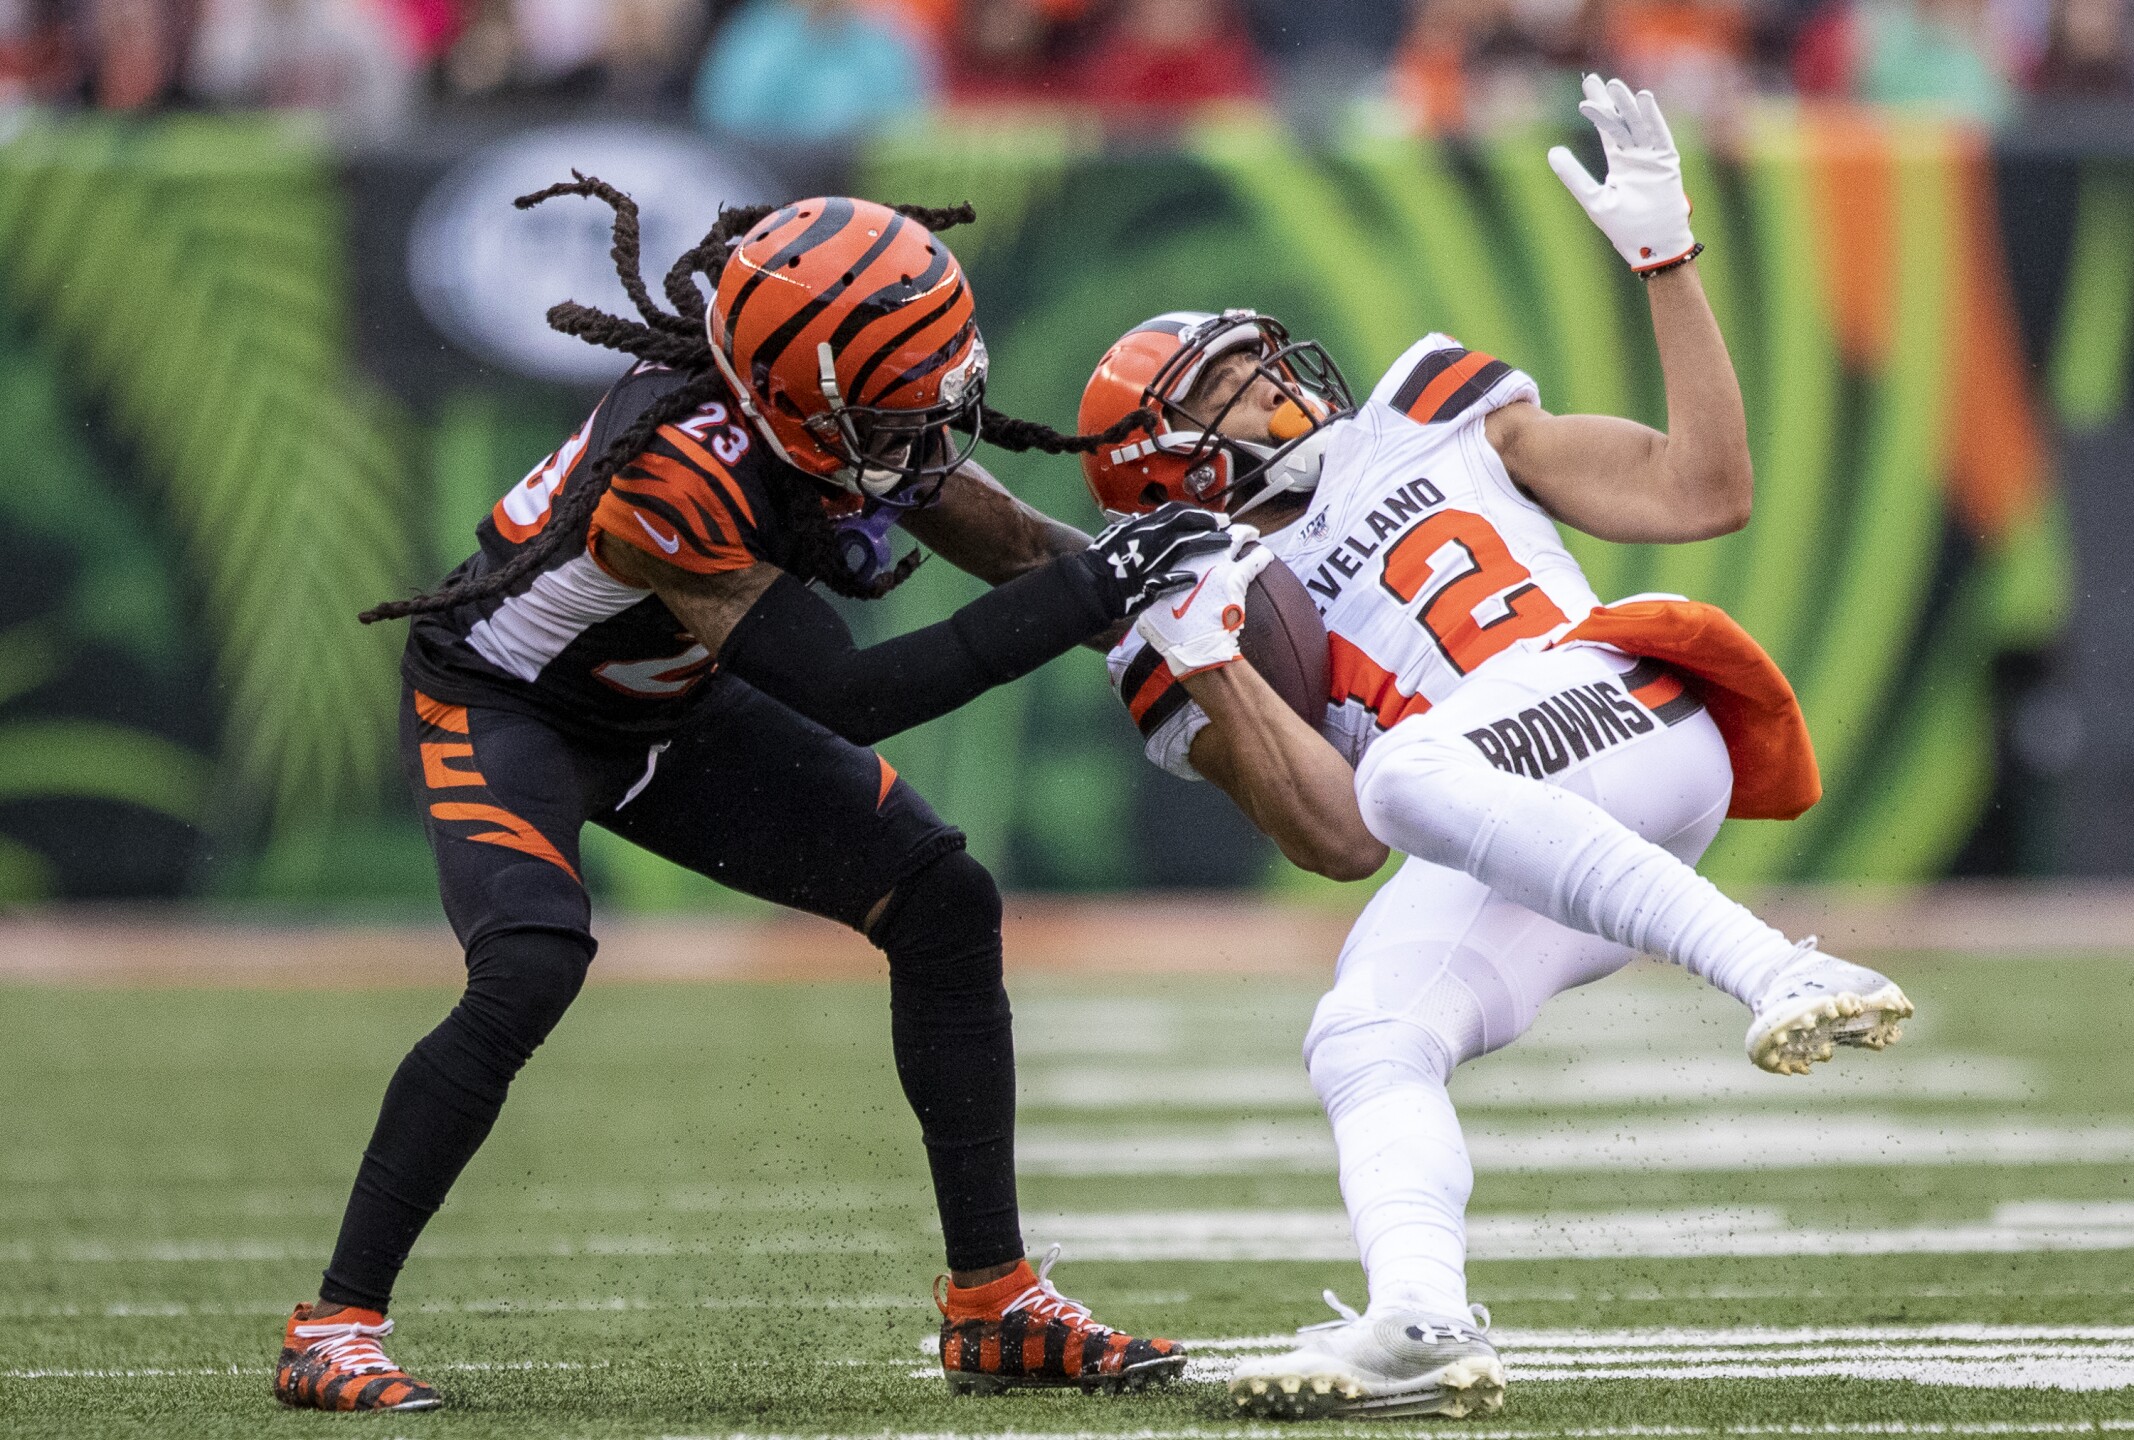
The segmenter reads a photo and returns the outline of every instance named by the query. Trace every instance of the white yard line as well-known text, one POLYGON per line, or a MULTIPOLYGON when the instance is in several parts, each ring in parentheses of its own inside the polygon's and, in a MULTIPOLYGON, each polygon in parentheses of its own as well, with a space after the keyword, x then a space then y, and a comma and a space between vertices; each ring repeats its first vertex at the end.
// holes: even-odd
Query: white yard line
MULTIPOLYGON (((1981 1355, 1952 1360, 1879 1351, 1850 1359, 1818 1362, 1771 1361, 1746 1358, 1700 1363, 1658 1359, 1601 1366, 1577 1367, 1531 1363, 1512 1351, 1503 1356, 1511 1383, 1573 1383, 1606 1380, 1840 1379, 1880 1382, 1898 1381, 1944 1388, 1982 1388, 2092 1392, 2134 1388, 2134 1356, 2065 1356, 1981 1355)), ((1237 1356, 1191 1359, 1184 1376, 1188 1382, 1226 1384, 1238 1363, 1237 1356)), ((911 1368, 908 1375, 915 1381, 939 1383, 942 1374, 936 1366, 911 1368)), ((1817 1427, 1793 1433, 1826 1433, 1817 1427)))
MULTIPOLYGON (((1730 1171, 1800 1168, 2134 1163, 2134 1127, 2119 1125, 2031 1126, 1838 1114, 1813 1116, 1711 1111, 1692 1116, 1613 1117, 1606 1125, 1507 1126, 1472 1123, 1464 1137, 1476 1169, 1484 1173, 1730 1171)), ((1335 1152, 1324 1122, 1271 1122, 1160 1130, 1028 1125, 1018 1137, 1018 1163, 1025 1173, 1063 1176, 1259 1174, 1273 1172, 1333 1173, 1335 1152)))
MULTIPOLYGON (((677 1310, 928 1310, 927 1297, 916 1292, 902 1295, 790 1298, 750 1297, 665 1302, 644 1297, 540 1298, 426 1302, 403 1307, 404 1312, 431 1314, 479 1314, 608 1313, 677 1310)), ((1710 1300, 1817 1300, 1854 1298, 1854 1292, 1814 1286, 1693 1285, 1582 1289, 1561 1286, 1527 1287, 1490 1284, 1485 1298, 1494 1306, 1514 1303, 1609 1304, 1661 1304, 1710 1300)), ((100 1303, 0 1304, 0 1321, 72 1319, 146 1319, 287 1316, 288 1300, 219 1303, 132 1300, 100 1303)), ((1990 1280, 1975 1287, 1943 1285, 1878 1285, 1875 1293, 1882 1299, 1966 1299, 1997 1291, 1990 1280)), ((2025 1287, 2027 1299, 2134 1295, 2134 1284, 2102 1282, 2025 1287)), ((1110 1304, 1117 1306, 1172 1306, 1189 1304, 1195 1296, 1189 1291, 1111 1292, 1110 1304)))
MULTIPOLYGON (((1837 1343, 1859 1346, 1899 1345, 1922 1350, 1959 1341, 2006 1355, 2088 1341, 2082 1353, 2134 1351, 2134 1326, 2003 1326, 1955 1323, 1911 1326, 1674 1328, 1666 1327, 1596 1331, 1492 1329, 1491 1336, 1505 1350, 1523 1355, 1540 1355, 1555 1363, 1579 1363, 1579 1357, 1554 1352, 1591 1351, 1601 1356, 1626 1350, 1640 1356, 1671 1355, 1686 1351, 1734 1354, 1774 1352, 1837 1343)), ((1285 1332, 1255 1336, 1188 1338, 1179 1342, 1195 1353, 1264 1352, 1288 1348, 1295 1335, 1285 1332)), ((919 1344, 920 1353, 938 1354, 938 1338, 928 1335, 919 1344)))
MULTIPOLYGON (((2025 1253, 2134 1250, 2134 1203, 2033 1201, 2003 1204, 1986 1220, 1902 1227, 1793 1225, 1777 1207, 1549 1214, 1479 1214, 1468 1218, 1469 1255, 1475 1260, 1540 1260, 2025 1253)), ((1356 1258, 1345 1212, 1330 1208, 1133 1211, 1030 1216, 1025 1229, 1035 1240, 1061 1242, 1080 1260, 1341 1261, 1356 1258)), ((222 1239, 154 1241, 127 1245, 85 1241, 21 1247, 3 1258, 24 1263, 266 1262, 316 1258, 313 1243, 222 1239)), ((765 1252, 766 1247, 673 1237, 596 1235, 510 1243, 427 1243, 424 1253, 431 1259, 571 1258, 583 1256, 686 1257, 765 1252)), ((778 1253, 831 1254, 921 1247, 923 1233, 900 1236, 793 1236, 780 1241, 778 1253)), ((793 1308, 897 1308, 904 1300, 885 1296, 794 1300, 793 1308)), ((782 1308, 776 1297, 699 1301, 705 1308, 782 1308)), ((565 1308, 612 1308, 612 1301, 560 1302, 565 1308)), ((510 1301, 440 1303, 512 1309, 510 1301)))
MULTIPOLYGON (((1531 1286, 1491 1284, 1488 1297, 1492 1305, 1529 1302, 1599 1305, 1675 1303, 1696 1300, 1783 1300, 1787 1301, 1858 1300, 1855 1288, 1820 1284, 1783 1285, 1685 1284, 1677 1286, 1648 1283, 1614 1284, 1598 1276, 1594 1288, 1577 1288, 1565 1285, 1531 1286)), ((1964 1299, 2005 1293, 1990 1276, 1977 1285, 1925 1284, 1877 1284, 1876 1295, 1890 1299, 1964 1299)), ((2026 1299, 2134 1295, 2134 1284, 2112 1277, 2095 1281, 2025 1286, 2026 1299)))
POLYGON ((1849 1360, 1798 1364, 1742 1362, 1703 1364, 1647 1363, 1576 1369, 1526 1365, 1508 1358, 1506 1375, 1515 1383, 1576 1382, 1602 1380, 1838 1379, 1881 1382, 1900 1381, 1937 1387, 2045 1390, 2083 1392, 2134 1389, 2134 1358, 2046 1358, 2016 1357, 1949 1361, 1901 1356, 1874 1356, 1849 1360))
MULTIPOLYGON (((1530 1056, 1517 1049, 1458 1071, 1450 1090, 1462 1110, 1541 1106, 1591 1108, 1644 1104, 1667 1105, 1728 1103, 1828 1107, 1850 1101, 2021 1100, 2038 1092, 2037 1067, 2006 1056, 1948 1053, 1892 1057, 1869 1066, 1827 1067, 1810 1092, 1794 1077, 1770 1076, 1749 1066, 1737 1052, 1675 1056, 1633 1055, 1530 1056)), ((1096 1112, 1148 1107, 1159 1096, 1163 1108, 1238 1111, 1318 1110, 1318 1102, 1299 1059, 1287 1057, 1255 1065, 1171 1066, 1106 1064, 1029 1067, 1020 1078, 1021 1101, 1027 1109, 1096 1112)))
POLYGON ((1626 1328, 1606 1330, 1505 1329, 1498 1333, 1509 1343, 1522 1347, 1581 1348, 1603 1350, 1626 1347, 1795 1346, 1837 1343, 1914 1343, 2034 1344, 2072 1342, 2134 1345, 2134 1326, 2094 1325, 2001 1325, 1963 1322, 1910 1325, 1814 1326, 1772 1327, 1748 1326, 1700 1328, 1676 1327, 1626 1328))
MULTIPOLYGON (((1988 1220, 1950 1224, 1886 1227, 1793 1226, 1776 1207, 1522 1215, 1484 1214, 1467 1217, 1469 1257, 1478 1260, 1753 1257, 2055 1252, 2134 1249, 2134 1208, 2115 1201, 2088 1206, 2025 1202, 2000 1206, 1988 1220)), ((1088 1260, 1353 1260, 1356 1254, 1345 1212, 1333 1209, 1113 1211, 1029 1217, 1027 1233, 1063 1244, 1074 1258, 1088 1260)))
MULTIPOLYGON (((1508 1378, 1514 1383, 1572 1383, 1605 1380, 1829 1379, 1903 1382, 1949 1388, 2033 1389, 2080 1392, 2134 1388, 2134 1356, 2096 1357, 1975 1356, 1952 1361, 1908 1354, 1879 1352, 1840 1361, 1798 1362, 1746 1359, 1693 1363, 1659 1359, 1585 1368, 1535 1363, 1511 1352, 1504 1356, 1508 1378)), ((1190 1360, 1185 1379, 1211 1384, 1227 1383, 1238 1362, 1235 1357, 1190 1360)), ((938 1369, 914 1370, 913 1379, 939 1379, 938 1369)))

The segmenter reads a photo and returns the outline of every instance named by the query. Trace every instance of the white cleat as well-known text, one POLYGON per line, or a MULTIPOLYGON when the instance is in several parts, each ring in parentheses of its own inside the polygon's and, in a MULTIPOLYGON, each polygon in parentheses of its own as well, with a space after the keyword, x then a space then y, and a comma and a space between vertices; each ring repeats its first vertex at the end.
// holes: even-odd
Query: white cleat
POLYGON ((1488 1311, 1474 1306, 1476 1322, 1411 1312, 1363 1318, 1327 1291, 1324 1297, 1343 1318, 1300 1329, 1298 1347, 1282 1355, 1247 1359, 1238 1365, 1227 1388, 1237 1408, 1246 1414, 1278 1419, 1433 1417, 1459 1418, 1492 1412, 1502 1407, 1506 1383, 1505 1368, 1486 1336, 1488 1311))
POLYGON ((1745 1039, 1749 1058, 1760 1068, 1776 1074, 1807 1074, 1812 1064, 1831 1059, 1837 1044, 1880 1051, 1901 1038, 1901 1022, 1913 1015, 1915 1007, 1894 982, 1878 972, 1819 952, 1813 936, 1802 943, 1754 1008, 1755 1018, 1745 1039))

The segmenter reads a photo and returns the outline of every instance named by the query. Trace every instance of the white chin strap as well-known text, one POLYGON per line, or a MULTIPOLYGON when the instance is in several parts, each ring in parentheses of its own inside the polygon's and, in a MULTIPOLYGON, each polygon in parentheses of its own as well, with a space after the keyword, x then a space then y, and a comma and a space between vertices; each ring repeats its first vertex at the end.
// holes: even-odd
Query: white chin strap
MULTIPOLYGON (((715 343, 710 346, 710 352, 716 366, 726 380, 735 403, 762 439, 779 460, 796 469, 800 469, 752 398, 751 394, 719 347, 715 343)), ((849 468, 841 468, 838 472, 825 478, 848 490, 857 490, 851 479, 849 468)))
MULTIPOLYGON (((879 478, 870 479, 868 469, 863 466, 857 469, 845 464, 827 477, 845 489, 877 499, 898 487, 904 477, 894 472, 883 471, 879 478)), ((820 385, 833 421, 839 420, 845 407, 836 376, 834 351, 826 340, 817 344, 820 385)))
MULTIPOLYGON (((715 340, 709 347, 715 365, 727 382, 735 403, 768 447, 782 462, 813 475, 795 462, 715 340)), ((878 496, 893 490, 899 477, 887 474, 882 481, 863 485, 850 466, 841 466, 829 475, 818 477, 850 492, 878 496)), ((833 367, 829 374, 827 389, 834 405, 841 403, 837 397, 833 367)))
MULTIPOLYGON (((1262 470, 1259 477, 1261 488, 1250 500, 1230 513, 1234 518, 1283 495, 1312 492, 1320 482, 1326 446, 1330 437, 1329 427, 1322 422, 1312 433, 1296 443, 1273 464, 1262 470)), ((1276 448, 1242 441, 1232 441, 1237 448, 1264 457, 1274 453, 1276 448)))

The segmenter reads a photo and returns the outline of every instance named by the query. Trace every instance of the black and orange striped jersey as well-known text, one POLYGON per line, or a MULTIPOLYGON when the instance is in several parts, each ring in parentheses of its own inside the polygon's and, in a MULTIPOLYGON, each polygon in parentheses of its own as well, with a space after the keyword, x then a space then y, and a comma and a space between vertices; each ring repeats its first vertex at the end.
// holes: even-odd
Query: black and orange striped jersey
MULTIPOLYGON (((622 581, 596 562, 589 536, 559 549, 532 582, 512 594, 415 617, 402 666, 414 687, 443 701, 531 710, 570 730, 593 736, 661 734, 680 724, 714 659, 655 594, 622 581)), ((789 540, 775 523, 769 490, 778 461, 750 430, 730 399, 722 398, 661 429, 646 450, 613 480, 589 527, 677 567, 706 574, 744 568, 761 560, 789 566, 789 540)), ((479 575, 500 566, 548 525, 560 494, 586 474, 611 441, 689 377, 665 367, 641 362, 612 387, 580 429, 508 491, 476 529, 478 548, 451 578, 479 575)))

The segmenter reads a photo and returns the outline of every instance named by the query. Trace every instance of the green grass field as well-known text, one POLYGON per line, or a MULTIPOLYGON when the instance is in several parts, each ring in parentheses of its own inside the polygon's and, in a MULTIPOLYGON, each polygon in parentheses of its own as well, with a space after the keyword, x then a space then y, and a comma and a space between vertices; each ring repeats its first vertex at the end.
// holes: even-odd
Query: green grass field
MULTIPOLYGON (((1314 995, 1291 984, 1245 979, 1019 985, 1026 1236, 1068 1247, 1056 1278, 1113 1323, 1205 1343, 1189 1383, 1161 1396, 951 1399, 925 1371, 937 1246, 917 1135, 891 1074, 883 986, 594 987, 523 1076, 497 1131, 415 1254, 397 1301, 393 1355, 446 1390, 447 1411, 378 1419, 278 1412, 266 1388, 281 1317, 312 1289, 382 1086, 404 1049, 448 1007, 447 994, 0 989, 0 1435, 17 1436, 364 1434, 439 1437, 1016 1434, 1252 1437, 1295 1429, 1235 1421, 1218 1382, 1234 1355, 1324 1315, 1322 1286, 1360 1302, 1324 1131, 1295 1053, 1314 995)), ((2062 1434, 2134 1429, 2134 965, 2125 958, 2008 961, 1890 959, 1923 1012, 1903 1046, 1791 1081, 1754 1073, 1739 1052, 1743 1015, 1681 975, 1643 967, 1557 1002, 1533 1035, 1455 1082, 1479 1171, 1472 1228, 1474 1296, 1492 1305, 1514 1385, 1499 1416, 1445 1428, 1495 1437, 1820 1433, 2062 1434)))

